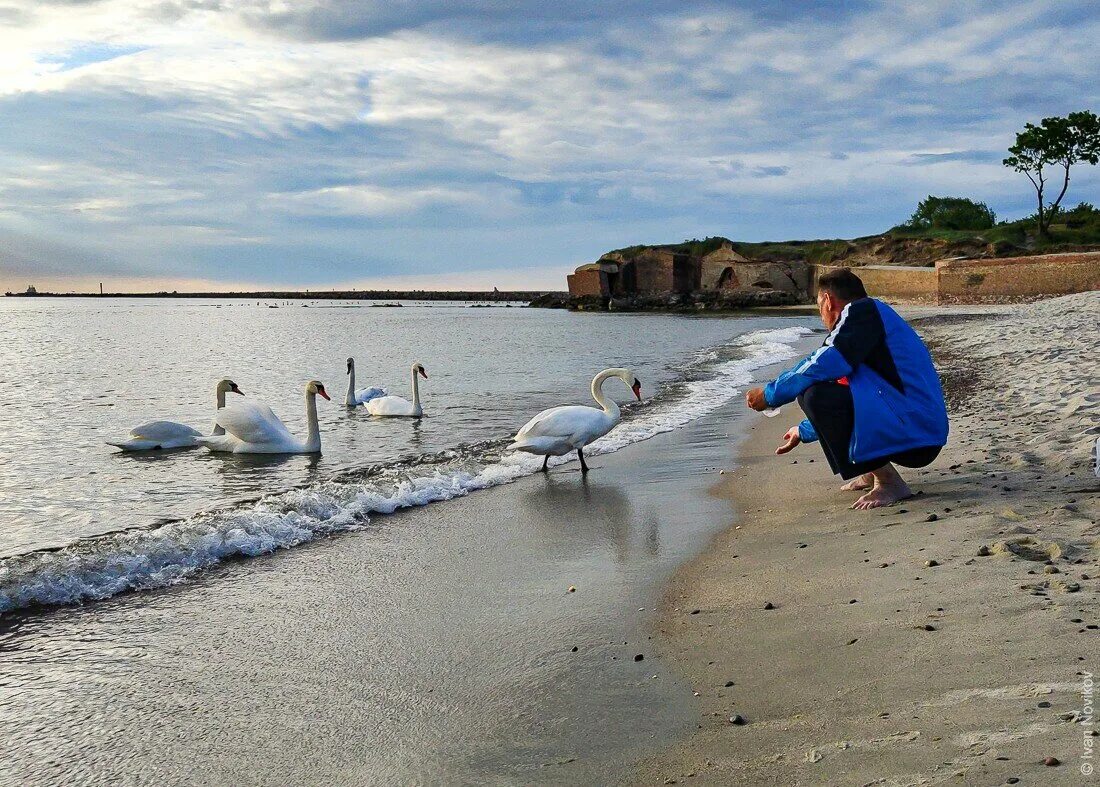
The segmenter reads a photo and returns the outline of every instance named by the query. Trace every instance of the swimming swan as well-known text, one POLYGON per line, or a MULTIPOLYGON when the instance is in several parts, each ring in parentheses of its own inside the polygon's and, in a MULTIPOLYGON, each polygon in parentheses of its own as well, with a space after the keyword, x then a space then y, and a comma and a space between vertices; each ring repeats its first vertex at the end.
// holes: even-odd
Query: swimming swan
MULTIPOLYGON (((107 444, 117 447, 125 451, 163 450, 199 446, 198 438, 203 434, 192 427, 180 423, 162 420, 147 423, 134 428, 130 433, 130 439, 122 441, 107 441, 107 444)), ((220 410, 225 407, 226 392, 231 392, 242 395, 244 394, 233 381, 224 378, 216 386, 216 409, 220 410)), ((217 435, 224 435, 224 429, 216 423, 212 434, 217 435)))
POLYGON ((420 401, 417 374, 421 375, 424 379, 428 379, 425 369, 420 363, 414 363, 411 368, 412 372, 412 379, 413 401, 411 402, 399 396, 390 395, 372 399, 365 404, 366 409, 371 415, 386 417, 410 417, 419 418, 424 414, 420 401))
POLYGON ((267 405, 249 400, 244 400, 228 406, 218 412, 217 423, 223 427, 226 435, 199 437, 197 441, 212 451, 242 454, 285 454, 320 453, 321 447, 316 406, 316 395, 330 399, 322 383, 310 380, 304 388, 307 423, 307 437, 303 440, 294 437, 267 405))
POLYGON ((545 410, 534 417, 517 432, 509 449, 544 456, 542 470, 546 472, 549 456, 563 456, 572 451, 577 451, 583 473, 587 473, 588 469, 583 453, 583 447, 606 434, 619 422, 621 415, 619 406, 612 400, 606 399, 603 393, 603 383, 610 377, 618 377, 631 389, 637 399, 641 401, 641 383, 629 369, 613 368, 602 371, 596 375, 591 384, 592 396, 602 409, 586 406, 561 406, 545 410))
POLYGON ((347 362, 348 387, 345 398, 345 404, 350 407, 354 407, 365 403, 373 399, 381 397, 386 395, 386 389, 378 387, 372 387, 355 390, 355 367, 354 358, 348 357, 347 362))

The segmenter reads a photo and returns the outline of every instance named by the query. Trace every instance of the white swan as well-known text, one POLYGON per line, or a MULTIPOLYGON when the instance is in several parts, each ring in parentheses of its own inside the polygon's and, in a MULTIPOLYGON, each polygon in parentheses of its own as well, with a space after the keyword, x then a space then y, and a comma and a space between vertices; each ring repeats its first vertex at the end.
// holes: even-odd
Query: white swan
POLYGON ((411 402, 399 396, 390 395, 372 399, 365 404, 366 409, 371 415, 389 417, 411 417, 418 418, 424 415, 420 400, 417 374, 422 375, 424 379, 428 379, 425 369, 421 364, 415 362, 412 366, 412 379, 413 401, 411 402))
POLYGON ((321 447, 316 406, 316 395, 330 399, 322 383, 310 380, 304 387, 307 424, 307 437, 303 440, 294 437, 267 405, 246 399, 228 406, 218 412, 216 421, 227 431, 224 435, 199 437, 198 442, 213 451, 243 454, 277 454, 320 453, 321 447))
MULTIPOLYGON (((198 438, 203 434, 192 427, 180 423, 162 420, 146 423, 131 430, 129 439, 122 441, 107 441, 107 444, 117 447, 125 451, 164 450, 178 448, 199 446, 198 438)), ((220 410, 225 407, 227 391, 242 395, 244 394, 232 380, 222 379, 216 386, 216 409, 220 410)), ((212 434, 219 435, 224 434, 224 429, 216 423, 212 434)))
POLYGON ((348 387, 345 398, 345 404, 350 407, 354 407, 365 403, 373 399, 385 396, 387 392, 384 388, 376 387, 372 387, 355 390, 355 367, 354 358, 348 357, 347 362, 348 387))
POLYGON ((620 409, 616 402, 605 398, 602 390, 604 382, 611 377, 618 377, 631 389, 637 399, 641 401, 641 383, 629 369, 611 368, 597 374, 591 384, 592 395, 601 409, 588 406, 564 406, 547 409, 535 416, 517 432, 509 449, 545 456, 542 468, 546 472, 549 456, 561 456, 575 450, 580 460, 582 471, 587 474, 588 470, 583 453, 583 447, 609 432, 620 420, 620 409))

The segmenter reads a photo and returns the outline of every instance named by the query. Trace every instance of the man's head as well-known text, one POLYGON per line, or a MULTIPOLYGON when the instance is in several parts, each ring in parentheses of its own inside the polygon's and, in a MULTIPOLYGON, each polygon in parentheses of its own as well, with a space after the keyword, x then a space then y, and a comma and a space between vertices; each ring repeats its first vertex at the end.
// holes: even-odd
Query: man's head
POLYGON ((832 330, 846 305, 851 302, 868 296, 862 281, 849 268, 841 268, 823 274, 817 281, 817 304, 823 321, 828 329, 832 330))

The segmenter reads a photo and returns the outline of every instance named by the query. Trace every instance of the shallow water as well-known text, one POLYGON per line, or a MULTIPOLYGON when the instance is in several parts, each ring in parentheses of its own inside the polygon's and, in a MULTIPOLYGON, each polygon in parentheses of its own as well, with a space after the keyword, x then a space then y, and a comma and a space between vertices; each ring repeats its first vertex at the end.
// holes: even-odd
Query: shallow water
MULTIPOLYGON (((532 471, 530 457, 500 457, 505 440, 536 411, 557 404, 587 402, 590 375, 607 365, 629 365, 642 380, 647 401, 593 451, 611 450, 688 422, 729 398, 753 367, 789 355, 805 318, 755 317, 724 319, 655 315, 585 315, 519 308, 470 309, 461 304, 373 308, 363 303, 296 303, 276 309, 251 301, 2 299, 0 436, 6 448, 0 467, 0 612, 34 603, 64 603, 173 582, 231 556, 259 554, 365 524, 371 514, 443 500, 520 477, 532 471), (312 377, 326 383, 334 402, 319 401, 322 456, 220 456, 202 449, 124 454, 104 444, 149 419, 168 418, 208 429, 212 419, 214 383, 228 375, 250 396, 269 403, 295 433, 305 430, 301 386, 312 377), (385 384, 397 393, 407 392, 410 362, 424 363, 430 376, 422 385, 424 420, 376 419, 342 404, 347 355, 356 356, 357 385, 385 384)), ((613 379, 607 392, 626 402, 631 394, 613 379)))
POLYGON ((728 520, 725 504, 703 494, 750 415, 735 400, 766 365, 793 357, 810 321, 791 317, 700 318, 441 306, 373 309, 360 304, 269 309, 254 302, 0 301, 0 438, 0 518, 0 726, 6 738, 0 784, 52 783, 173 784, 608 783, 639 757, 692 727, 691 693, 653 659, 646 633, 662 580, 728 520), (302 429, 301 383, 313 376, 327 383, 336 402, 320 402, 323 456, 274 458, 223 457, 196 450, 141 456, 119 454, 102 443, 148 418, 171 417, 202 427, 210 418, 213 383, 224 374, 275 408, 294 432, 302 429), (628 411, 619 427, 591 447, 593 473, 583 479, 567 458, 543 477, 537 457, 502 455, 501 446, 530 415, 549 405, 587 401, 590 374, 611 363, 631 366, 643 381, 647 402, 628 411), (400 391, 411 359, 428 367, 423 422, 373 420, 341 405, 346 355, 356 354, 359 386, 383 381, 400 391))

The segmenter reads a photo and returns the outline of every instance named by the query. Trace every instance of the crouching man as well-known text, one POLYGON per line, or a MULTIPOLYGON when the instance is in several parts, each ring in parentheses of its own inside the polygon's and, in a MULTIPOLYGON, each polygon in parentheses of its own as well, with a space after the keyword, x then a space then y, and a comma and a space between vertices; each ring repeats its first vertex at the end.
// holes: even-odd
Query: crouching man
POLYGON ((862 281, 849 269, 839 269, 823 275, 818 282, 817 304, 824 324, 830 331, 822 347, 764 387, 746 392, 748 407, 760 411, 797 401, 807 418, 787 432, 775 454, 785 454, 801 443, 818 440, 834 473, 849 481, 841 489, 866 491, 851 507, 862 510, 893 504, 913 494, 894 466, 923 467, 934 461, 948 437, 948 420, 941 386, 928 351, 918 335, 890 306, 868 297, 862 281))

